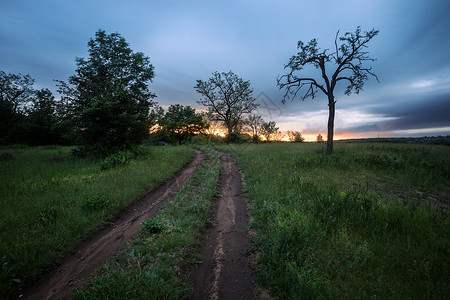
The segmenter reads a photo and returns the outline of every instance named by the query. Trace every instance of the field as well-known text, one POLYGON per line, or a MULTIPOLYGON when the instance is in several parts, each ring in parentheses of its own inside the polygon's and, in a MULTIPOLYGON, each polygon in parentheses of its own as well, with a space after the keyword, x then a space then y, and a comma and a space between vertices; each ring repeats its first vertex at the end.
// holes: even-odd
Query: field
POLYGON ((450 295, 450 238, 449 208, 450 192, 450 148, 441 146, 366 144, 337 144, 334 155, 323 155, 323 146, 319 144, 265 144, 261 145, 239 145, 223 146, 222 149, 233 154, 245 176, 247 195, 254 219, 251 226, 254 233, 253 243, 259 253, 257 275, 260 282, 271 289, 276 296, 290 299, 307 298, 362 298, 366 299, 425 298, 447 299, 450 295))
MULTIPOLYGON (((324 155, 324 143, 262 143, 261 144, 215 145, 218 149, 233 154, 244 176, 245 184, 244 190, 252 216, 250 231, 256 255, 256 276, 259 283, 279 299, 378 298, 448 299, 450 295, 450 148, 446 146, 369 143, 336 143, 334 155, 324 155)), ((53 266, 78 243, 112 220, 113 216, 136 199, 145 191, 159 185, 193 159, 195 152, 190 146, 144 147, 140 154, 126 165, 104 169, 105 162, 74 158, 69 147, 0 147, 0 255, 1 259, 0 282, 3 297, 11 295, 53 266)), ((207 147, 200 147, 204 154, 204 164, 184 187, 154 218, 144 222, 142 232, 117 259, 106 263, 102 275, 93 280, 87 289, 76 294, 77 299, 90 299, 99 297, 148 299, 152 296, 167 299, 189 298, 193 283, 187 278, 191 269, 202 262, 199 254, 200 234, 211 217, 211 210, 218 193, 218 181, 221 167, 218 154, 207 147)))
POLYGON ((0 272, 0 290, 6 295, 58 262, 64 253, 69 252, 76 244, 96 231, 105 224, 122 209, 138 198, 139 194, 158 186, 192 159, 195 153, 192 148, 184 147, 145 148, 137 159, 132 160, 128 165, 102 171, 103 162, 76 158, 70 154, 71 147, 9 147, 0 149, 0 253, 2 268, 0 272))

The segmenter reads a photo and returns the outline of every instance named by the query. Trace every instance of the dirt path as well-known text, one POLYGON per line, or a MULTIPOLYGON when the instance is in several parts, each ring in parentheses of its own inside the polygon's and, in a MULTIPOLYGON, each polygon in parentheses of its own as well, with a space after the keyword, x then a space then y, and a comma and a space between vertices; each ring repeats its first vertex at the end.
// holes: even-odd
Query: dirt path
POLYGON ((195 281, 193 299, 253 299, 253 272, 249 264, 249 258, 251 249, 247 226, 248 222, 245 200, 242 194, 242 188, 241 175, 233 158, 228 154, 220 152, 222 164, 222 172, 219 182, 221 193, 216 205, 215 218, 215 224, 204 233, 201 249, 203 263, 193 272, 192 279, 195 281))
POLYGON ((169 200, 169 198, 179 191, 185 182, 194 175, 199 166, 203 163, 204 154, 197 150, 197 154, 193 161, 189 164, 173 178, 155 190, 148 193, 118 216, 116 220, 87 241, 83 242, 79 247, 75 249, 72 255, 68 256, 62 264, 52 272, 44 276, 33 286, 22 294, 20 299, 68 299, 72 298, 76 289, 85 286, 96 270, 103 266, 104 262, 119 254, 133 236, 139 232, 141 228, 141 224, 144 220, 155 216, 162 205, 169 200))

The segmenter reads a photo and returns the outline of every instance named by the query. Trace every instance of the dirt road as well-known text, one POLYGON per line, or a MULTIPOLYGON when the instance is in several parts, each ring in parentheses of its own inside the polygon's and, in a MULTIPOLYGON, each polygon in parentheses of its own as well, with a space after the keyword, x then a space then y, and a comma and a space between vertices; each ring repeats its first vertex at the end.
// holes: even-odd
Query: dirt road
POLYGON ((245 198, 243 198, 241 176, 233 158, 228 154, 221 152, 222 172, 219 182, 221 193, 215 208, 215 224, 204 233, 201 250, 203 263, 199 266, 198 270, 194 271, 192 277, 195 283, 194 288, 193 299, 253 299, 253 272, 249 264, 249 258, 251 249, 248 231, 248 216, 246 210, 245 198))
POLYGON ((20 299, 72 299, 76 289, 84 287, 98 269, 108 260, 119 254, 131 238, 140 231, 142 222, 147 219, 155 216, 162 205, 168 201, 172 196, 178 192, 186 181, 193 176, 200 165, 203 163, 204 154, 197 150, 197 154, 192 162, 170 180, 155 190, 150 192, 133 204, 125 211, 112 223, 75 249, 74 254, 67 257, 61 265, 52 272, 42 277, 37 283, 27 290, 21 295, 20 299))

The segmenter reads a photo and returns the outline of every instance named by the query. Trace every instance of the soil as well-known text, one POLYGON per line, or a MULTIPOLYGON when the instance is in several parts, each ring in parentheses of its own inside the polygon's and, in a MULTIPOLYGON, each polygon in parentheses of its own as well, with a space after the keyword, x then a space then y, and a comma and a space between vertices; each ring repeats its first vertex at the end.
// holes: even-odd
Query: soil
POLYGON ((69 299, 73 298, 75 291, 86 286, 88 282, 99 269, 104 265, 105 261, 109 260, 119 255, 130 239, 140 231, 144 220, 154 217, 162 205, 178 192, 186 181, 193 176, 198 168, 203 163, 204 155, 198 150, 195 159, 172 178, 155 190, 149 192, 122 212, 113 222, 89 239, 83 242, 68 256, 64 260, 61 265, 49 273, 44 275, 32 286, 21 295, 19 299, 69 299))
POLYGON ((219 182, 221 193, 216 203, 213 225, 204 233, 201 247, 202 261, 198 269, 193 271, 191 276, 194 281, 193 299, 253 299, 253 271, 250 265, 251 247, 248 229, 248 217, 245 200, 242 193, 242 184, 241 175, 233 158, 228 154, 220 152, 222 167, 222 172, 219 182))

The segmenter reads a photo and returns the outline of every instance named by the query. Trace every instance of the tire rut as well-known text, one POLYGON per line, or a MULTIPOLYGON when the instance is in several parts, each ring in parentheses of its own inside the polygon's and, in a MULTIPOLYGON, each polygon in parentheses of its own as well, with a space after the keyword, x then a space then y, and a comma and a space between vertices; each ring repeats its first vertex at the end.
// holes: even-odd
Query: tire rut
POLYGON ((176 174, 174 177, 156 189, 149 192, 140 199, 131 205, 115 219, 112 223, 101 230, 89 239, 83 242, 64 260, 62 264, 51 272, 45 275, 21 295, 19 299, 69 299, 73 298, 75 291, 86 286, 88 280, 92 278, 96 271, 103 266, 106 261, 119 255, 130 239, 138 233, 142 228, 141 223, 146 219, 155 217, 162 205, 164 204, 180 190, 186 181, 191 178, 202 164, 204 159, 204 154, 200 151, 196 150, 196 155, 193 161, 176 174))
POLYGON ((216 203, 214 225, 204 233, 201 247, 202 261, 197 270, 193 271, 192 277, 194 284, 193 299, 253 299, 253 271, 250 266, 250 260, 251 246, 248 231, 248 217, 246 207, 245 198, 243 197, 241 175, 233 158, 228 154, 219 151, 222 165, 222 172, 219 182, 221 193, 216 203))

